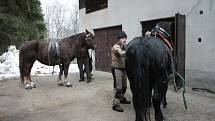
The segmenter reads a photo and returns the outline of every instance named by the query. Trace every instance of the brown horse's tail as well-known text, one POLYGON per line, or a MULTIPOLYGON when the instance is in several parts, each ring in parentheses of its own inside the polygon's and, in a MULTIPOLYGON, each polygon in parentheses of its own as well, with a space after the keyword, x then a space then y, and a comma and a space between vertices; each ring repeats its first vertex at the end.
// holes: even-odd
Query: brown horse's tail
POLYGON ((31 68, 33 65, 33 64, 37 57, 38 53, 37 53, 39 49, 38 50, 39 44, 40 43, 36 40, 32 40, 28 42, 26 42, 23 44, 21 46, 19 50, 20 50, 19 55, 19 66, 20 74, 21 84, 24 84, 24 81, 26 77, 25 77, 26 75, 28 79, 29 78, 31 70, 31 68))
POLYGON ((20 47, 19 58, 19 66, 20 74, 21 84, 24 84, 24 69, 23 56, 23 52, 22 47, 20 47))

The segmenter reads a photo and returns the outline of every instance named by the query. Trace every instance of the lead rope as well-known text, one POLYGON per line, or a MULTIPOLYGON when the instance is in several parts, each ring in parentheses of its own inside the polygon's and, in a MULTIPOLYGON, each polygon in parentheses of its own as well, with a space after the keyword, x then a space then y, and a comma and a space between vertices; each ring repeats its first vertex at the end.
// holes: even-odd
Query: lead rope
MULTIPOLYGON (((176 84, 175 76, 175 72, 176 73, 178 77, 182 80, 183 88, 183 100, 185 108, 186 110, 187 108, 187 103, 185 97, 186 88, 185 87, 185 78, 182 77, 179 73, 175 71, 175 65, 174 61, 175 63, 174 58, 171 52, 172 51, 173 50, 172 46, 169 46, 171 50, 171 51, 170 51, 168 47, 167 47, 168 51, 168 52, 170 55, 172 65, 171 63, 172 67, 173 73, 173 79, 175 88, 179 96, 179 94, 180 94, 176 84)), ((171 45, 167 40, 165 46, 166 45, 167 46, 167 45, 166 44, 171 45)), ((161 36, 162 37, 165 39, 167 39, 165 37, 161 36)), ((158 34, 153 35, 156 37, 157 35, 158 34)), ((160 35, 162 34, 157 33, 160 35)))
POLYGON ((172 67, 173 73, 173 76, 174 86, 176 90, 176 91, 178 94, 179 96, 180 94, 176 84, 175 74, 182 80, 183 90, 183 94, 182 94, 184 106, 185 106, 185 109, 187 109, 187 104, 185 96, 186 89, 185 86, 185 80, 179 73, 175 71, 175 62, 172 54, 168 49, 168 51, 170 55, 172 65, 171 63, 172 67))
POLYGON ((94 56, 94 60, 95 58, 94 63, 92 66, 93 66, 93 72, 95 75, 95 65, 96 59, 95 54, 95 50, 92 50, 91 55, 92 61, 93 63, 93 59, 92 56, 94 56))
POLYGON ((186 88, 185 87, 185 80, 177 71, 176 74, 180 77, 183 82, 182 81, 183 87, 183 100, 185 108, 186 110, 187 108, 187 103, 185 97, 186 88))

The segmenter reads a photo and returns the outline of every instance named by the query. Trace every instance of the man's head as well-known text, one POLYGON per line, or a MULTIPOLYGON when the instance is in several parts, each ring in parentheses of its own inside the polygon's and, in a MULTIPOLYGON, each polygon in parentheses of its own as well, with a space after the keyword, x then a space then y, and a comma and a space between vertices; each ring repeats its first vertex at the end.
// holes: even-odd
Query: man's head
POLYGON ((120 44, 121 44, 125 45, 127 41, 127 36, 125 32, 124 31, 120 31, 118 34, 117 38, 120 44))

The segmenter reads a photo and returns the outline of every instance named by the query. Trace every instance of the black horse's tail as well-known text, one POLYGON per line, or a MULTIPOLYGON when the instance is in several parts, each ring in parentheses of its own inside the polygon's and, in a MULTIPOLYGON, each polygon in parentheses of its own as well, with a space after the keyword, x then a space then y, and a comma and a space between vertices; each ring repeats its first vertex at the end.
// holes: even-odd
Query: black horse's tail
POLYGON ((149 104, 151 104, 151 96, 150 81, 148 75, 149 71, 148 68, 149 70, 148 63, 150 62, 142 58, 145 58, 137 55, 142 55, 141 50, 139 50, 137 51, 136 60, 135 67, 136 67, 135 71, 136 71, 134 75, 134 86, 135 94, 133 100, 134 98, 134 103, 136 111, 136 113, 141 113, 139 114, 135 114, 139 116, 137 118, 136 116, 136 121, 147 121, 149 119, 150 121, 150 117, 149 104), (142 61, 145 60, 144 62, 142 61), (139 54, 138 52, 139 51, 139 54))

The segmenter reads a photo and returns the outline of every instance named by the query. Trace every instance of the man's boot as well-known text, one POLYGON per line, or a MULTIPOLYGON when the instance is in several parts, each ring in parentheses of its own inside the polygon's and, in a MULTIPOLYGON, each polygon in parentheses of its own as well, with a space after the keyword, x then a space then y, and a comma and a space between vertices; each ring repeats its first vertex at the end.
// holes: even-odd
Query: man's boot
POLYGON ((122 107, 119 105, 113 105, 112 109, 118 112, 123 112, 124 111, 122 107))
POLYGON ((84 81, 84 78, 80 78, 79 82, 80 82, 84 81))
POLYGON ((120 101, 120 103, 125 104, 131 104, 131 100, 130 102, 127 98, 123 97, 122 98, 120 101))
POLYGON ((91 78, 88 78, 87 81, 87 83, 90 83, 91 82, 91 78))

